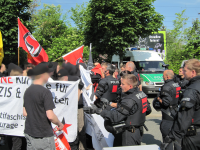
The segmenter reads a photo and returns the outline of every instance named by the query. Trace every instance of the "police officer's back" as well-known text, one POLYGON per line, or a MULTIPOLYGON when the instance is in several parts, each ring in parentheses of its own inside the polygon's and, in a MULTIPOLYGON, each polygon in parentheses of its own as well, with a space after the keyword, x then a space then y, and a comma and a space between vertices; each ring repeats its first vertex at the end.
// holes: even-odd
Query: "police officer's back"
POLYGON ((182 142, 181 147, 182 145, 182 150, 199 150, 200 148, 200 96, 200 64, 199 60, 195 59, 192 59, 185 62, 184 70, 184 74, 186 79, 190 81, 189 82, 183 94, 183 98, 181 100, 180 106, 177 118, 175 121, 170 133, 169 134, 165 139, 169 141, 167 142, 171 142, 170 139, 174 141, 180 141, 178 140, 182 138, 182 142))
POLYGON ((95 108, 93 105, 90 111, 87 107, 84 112, 91 113, 95 113, 99 114, 105 119, 107 119, 111 121, 113 125, 113 132, 118 133, 122 132, 122 146, 140 145, 141 143, 141 137, 143 134, 143 128, 145 120, 145 116, 151 113, 151 109, 149 103, 148 103, 146 94, 141 91, 139 91, 137 84, 137 79, 135 75, 131 74, 125 74, 121 79, 121 83, 122 93, 121 100, 117 108, 115 109, 109 109, 109 105, 105 110, 95 108))
MULTIPOLYGON (((153 102, 153 105, 156 110, 161 110, 162 114, 162 121, 160 125, 160 129, 162 134, 163 139, 168 135, 171 128, 173 124, 174 119, 176 116, 178 108, 179 96, 179 92, 181 89, 181 88, 178 83, 175 83, 173 79, 174 78, 174 74, 172 70, 165 70, 163 74, 163 77, 165 82, 158 96, 158 97, 155 98, 153 102)), ((173 144, 173 143, 168 146, 168 150, 173 150, 173 144)), ((181 149, 181 147, 177 145, 174 145, 176 148, 176 150, 179 149, 181 149)), ((163 142, 164 143, 165 143, 164 139, 163 142)))
POLYGON ((101 79, 98 86, 95 94, 96 98, 97 99, 103 102, 104 103, 109 104, 109 102, 111 102, 115 100, 116 100, 117 96, 117 91, 120 85, 119 81, 113 77, 113 74, 115 70, 115 67, 110 64, 108 64, 104 73, 105 74, 105 78, 101 79))

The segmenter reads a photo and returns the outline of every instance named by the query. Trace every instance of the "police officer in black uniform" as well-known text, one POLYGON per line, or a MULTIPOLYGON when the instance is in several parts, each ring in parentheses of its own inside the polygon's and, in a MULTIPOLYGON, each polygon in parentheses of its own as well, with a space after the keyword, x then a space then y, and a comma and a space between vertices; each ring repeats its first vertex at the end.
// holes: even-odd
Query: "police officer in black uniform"
POLYGON ((175 75, 174 78, 174 82, 179 83, 179 85, 180 85, 182 90, 186 88, 186 87, 189 82, 184 76, 183 71, 183 67, 180 67, 179 71, 179 75, 175 75))
MULTIPOLYGON (((173 124, 174 119, 176 116, 178 109, 179 96, 179 92, 181 89, 181 88, 178 83, 173 82, 174 74, 172 70, 165 70, 163 73, 163 78, 165 82, 161 89, 161 90, 158 96, 154 99, 153 104, 154 108, 158 111, 159 110, 161 110, 162 114, 162 121, 160 125, 160 129, 162 134, 163 139, 163 143, 167 143, 164 140, 164 138, 168 135, 171 128, 173 124)), ((175 144, 174 145, 175 150, 181 150, 181 148, 179 145, 175 144)), ((173 143, 171 143, 168 147, 167 149, 169 150, 173 150, 173 143)))
POLYGON ((185 78, 189 81, 188 85, 185 90, 183 94, 183 99, 182 97, 178 113, 177 118, 174 122, 174 124, 169 134, 170 135, 165 138, 166 141, 171 142, 176 142, 180 140, 178 139, 182 139, 182 150, 199 150, 200 148, 200 61, 196 59, 192 59, 185 62, 184 71, 185 78))
POLYGON ((120 88, 120 82, 116 79, 113 77, 114 70, 115 72, 115 67, 110 64, 108 64, 104 73, 106 77, 101 80, 100 81, 96 91, 95 94, 97 101, 96 99, 95 103, 98 107, 102 107, 109 104, 109 103, 113 101, 117 98, 118 92, 117 93, 119 86, 120 88))
POLYGON ((142 91, 142 85, 141 84, 140 75, 136 72, 136 68, 134 62, 130 61, 126 63, 126 71, 128 71, 135 75, 137 77, 139 90, 142 91))
POLYGON ((106 107, 106 109, 98 108, 94 105, 91 104, 92 107, 85 107, 84 110, 87 113, 91 113, 89 114, 95 113, 100 114, 104 119, 108 119, 113 125, 113 129, 112 133, 116 134, 121 132, 122 134, 122 146, 140 145, 141 144, 141 140, 143 133, 143 128, 145 121, 145 116, 151 113, 151 108, 147 100, 147 98, 146 94, 139 90, 137 85, 138 85, 137 77, 135 75, 131 74, 125 74, 121 79, 121 85, 122 91, 121 100, 116 109, 109 106, 106 107))

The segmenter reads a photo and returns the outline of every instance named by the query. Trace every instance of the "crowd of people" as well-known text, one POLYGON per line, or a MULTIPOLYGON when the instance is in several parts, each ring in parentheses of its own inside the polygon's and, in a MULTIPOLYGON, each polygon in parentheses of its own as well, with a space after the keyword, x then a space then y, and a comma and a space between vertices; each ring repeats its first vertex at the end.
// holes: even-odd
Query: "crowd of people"
MULTIPOLYGON (((78 136, 74 142, 69 143, 72 150, 76 150, 93 149, 91 137, 85 133, 84 126, 84 113, 101 115, 104 119, 104 125, 106 130, 115 136, 113 146, 127 146, 140 145, 143 135, 144 129, 148 130, 145 124, 146 116, 150 114, 152 110, 148 101, 147 96, 142 90, 142 86, 139 73, 137 73, 135 63, 130 61, 125 64, 121 65, 119 69, 115 65, 105 62, 101 63, 95 62, 90 74, 95 93, 95 102, 90 106, 83 106, 81 91, 84 85, 82 81, 79 82, 78 103, 78 136)), ((79 68, 81 64, 86 70, 86 66, 83 62, 76 65, 69 63, 43 62, 35 66, 28 64, 24 65, 24 70, 11 62, 7 67, 3 64, 1 65, 0 76, 29 76, 33 81, 31 86, 25 91, 24 95, 23 114, 26 118, 24 132, 26 141, 23 137, 1 135, 1 142, 5 137, 9 143, 10 149, 15 150, 23 149, 23 144, 28 149, 38 149, 55 150, 55 145, 53 131, 51 126, 51 122, 58 126, 58 130, 62 130, 63 124, 52 111, 55 107, 51 92, 42 85, 52 80, 65 81, 76 81, 81 79, 80 70, 79 68)), ((185 62, 184 66, 179 71, 179 75, 175 75, 173 70, 166 69, 163 73, 164 84, 159 93, 153 102, 153 106, 157 111, 161 111, 162 115, 162 121, 160 125, 160 129, 163 139, 162 149, 191 150, 196 150, 200 149, 200 115, 200 90, 199 86, 200 78, 200 62, 194 58, 185 62)))

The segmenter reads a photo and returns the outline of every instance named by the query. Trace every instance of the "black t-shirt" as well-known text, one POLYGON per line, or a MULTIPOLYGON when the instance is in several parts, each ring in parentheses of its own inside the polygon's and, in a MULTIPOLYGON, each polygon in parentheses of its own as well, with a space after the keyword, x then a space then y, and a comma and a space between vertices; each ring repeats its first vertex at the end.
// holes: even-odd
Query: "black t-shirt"
POLYGON ((24 106, 26 110, 27 114, 27 117, 25 123, 25 128, 24 133, 25 133, 33 137, 48 137, 53 136, 53 131, 51 126, 51 122, 49 120, 46 115, 46 111, 48 110, 52 110, 56 107, 55 106, 53 102, 53 98, 51 92, 47 89, 40 85, 35 85, 33 84, 25 91, 24 96, 24 106))

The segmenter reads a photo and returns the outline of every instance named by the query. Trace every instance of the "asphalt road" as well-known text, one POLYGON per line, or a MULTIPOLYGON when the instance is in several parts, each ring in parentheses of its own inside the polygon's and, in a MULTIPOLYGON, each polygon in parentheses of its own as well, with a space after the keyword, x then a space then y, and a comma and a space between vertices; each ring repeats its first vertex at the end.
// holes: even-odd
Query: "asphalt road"
POLYGON ((144 130, 144 133, 142 141, 142 145, 156 144, 160 146, 161 142, 162 142, 162 138, 160 130, 161 114, 161 112, 158 112, 153 108, 152 103, 155 96, 156 98, 156 95, 149 95, 148 97, 148 101, 151 103, 152 113, 146 117, 146 121, 145 124, 147 127, 149 131, 144 130))
MULTIPOLYGON (((159 125, 160 127, 161 117, 161 112, 159 112, 155 111, 155 110, 152 105, 152 100, 153 102, 154 97, 156 97, 156 95, 149 95, 148 97, 148 101, 151 103, 152 113, 146 117, 146 121, 145 124, 147 127, 149 131, 144 130, 144 133, 142 141, 142 145, 148 145, 155 144, 160 145, 162 140, 162 136, 161 135, 159 125)), ((8 150, 8 146, 6 145, 4 146, 0 146, 0 150, 8 150)))

